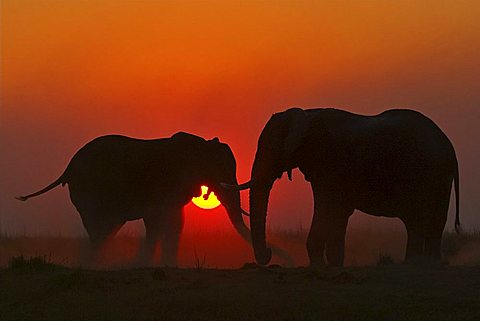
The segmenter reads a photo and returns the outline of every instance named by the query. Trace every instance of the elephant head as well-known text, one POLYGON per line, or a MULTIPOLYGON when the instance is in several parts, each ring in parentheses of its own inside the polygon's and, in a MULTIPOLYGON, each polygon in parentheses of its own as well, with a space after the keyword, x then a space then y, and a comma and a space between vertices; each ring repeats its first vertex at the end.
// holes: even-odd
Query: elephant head
POLYGON ((214 192, 222 204, 225 208, 231 222, 235 229, 244 239, 250 243, 250 232, 243 221, 242 214, 249 214, 241 209, 240 190, 225 187, 238 184, 236 176, 236 161, 232 151, 228 144, 220 142, 218 138, 207 140, 197 136, 181 132, 171 137, 177 141, 181 141, 185 151, 181 161, 185 162, 185 173, 188 184, 195 194, 200 193, 200 186, 204 185, 209 188, 208 193, 214 192))
POLYGON ((267 123, 260 136, 251 174, 251 179, 249 183, 250 191, 250 223, 252 242, 257 263, 264 265, 269 263, 271 256, 271 250, 267 246, 265 233, 268 202, 271 189, 275 180, 287 172, 290 180, 292 169, 298 166, 295 159, 295 153, 302 143, 306 136, 309 125, 308 118, 305 112, 299 108, 292 108, 280 113, 274 114, 267 123))
POLYGON ((209 159, 210 173, 213 173, 213 176, 206 178, 205 183, 211 191, 215 193, 222 204, 225 208, 229 218, 236 231, 248 242, 251 243, 250 232, 244 222, 242 215, 250 215, 241 208, 240 194, 240 190, 234 190, 224 187, 227 185, 237 185, 236 170, 236 162, 233 154, 229 146, 216 138, 206 143, 208 144, 207 153, 212 156, 209 159))

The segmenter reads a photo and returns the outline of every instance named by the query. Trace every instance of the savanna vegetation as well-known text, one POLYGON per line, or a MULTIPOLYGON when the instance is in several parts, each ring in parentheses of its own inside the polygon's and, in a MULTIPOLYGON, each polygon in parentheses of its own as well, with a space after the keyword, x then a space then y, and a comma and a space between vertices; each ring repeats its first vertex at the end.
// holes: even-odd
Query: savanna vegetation
MULTIPOLYGON (((183 236, 180 263, 183 268, 135 268, 133 260, 141 238, 133 235, 121 235, 104 248, 103 259, 97 266, 80 268, 79 252, 88 244, 87 239, 56 236, 1 236, 0 247, 2 267, 0 271, 0 320, 9 320, 266 320, 478 320, 480 316, 480 233, 446 234, 444 238, 444 255, 450 264, 432 265, 427 262, 408 264, 398 263, 402 255, 405 238, 403 231, 375 232, 363 230, 349 233, 347 244, 347 268, 334 268, 282 267, 276 264, 263 268, 251 263, 251 250, 232 234, 188 234, 183 236), (233 246, 237 251, 236 255, 225 256, 233 246)), ((270 233, 271 240, 289 249, 299 266, 306 263, 304 244, 305 232, 300 229, 296 231, 270 233)))
MULTIPOLYGON (((104 246, 94 265, 88 264, 83 260, 82 254, 89 247, 89 241, 87 237, 73 237, 58 235, 33 235, 0 233, 0 266, 6 266, 12 257, 22 256, 26 257, 39 256, 48 258, 50 262, 70 267, 76 267, 80 266, 92 268, 122 269, 138 267, 135 259, 142 245, 143 235, 127 230, 107 242, 104 246)), ((183 234, 180 243, 179 266, 183 268, 196 267, 200 261, 203 268, 238 268, 247 262, 253 261, 252 248, 233 231, 208 231, 191 231, 183 234)), ((406 234, 404 230, 391 228, 374 230, 366 228, 357 229, 350 226, 347 234, 345 266, 355 266, 376 265, 380 258, 387 257, 393 262, 402 262, 405 251, 406 234)), ((458 234, 448 231, 444 233, 442 246, 444 259, 451 265, 480 265, 480 231, 466 232, 458 234)), ((270 231, 268 240, 287 250, 294 260, 296 266, 304 266, 309 263, 305 246, 307 231, 300 226, 296 230, 286 230, 270 231)), ((282 265, 286 264, 275 257, 272 263, 282 265)), ((158 249, 156 255, 158 261, 160 254, 158 249)))

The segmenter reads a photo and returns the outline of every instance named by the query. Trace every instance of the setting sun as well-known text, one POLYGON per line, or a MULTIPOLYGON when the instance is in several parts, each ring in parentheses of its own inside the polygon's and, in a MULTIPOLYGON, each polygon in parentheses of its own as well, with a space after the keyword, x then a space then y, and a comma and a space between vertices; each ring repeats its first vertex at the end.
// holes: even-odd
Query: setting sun
POLYGON ((213 192, 210 193, 207 199, 204 198, 204 195, 206 195, 208 191, 208 187, 206 186, 201 186, 201 190, 202 192, 201 196, 192 198, 192 202, 197 206, 203 209, 213 209, 221 205, 221 203, 213 192))

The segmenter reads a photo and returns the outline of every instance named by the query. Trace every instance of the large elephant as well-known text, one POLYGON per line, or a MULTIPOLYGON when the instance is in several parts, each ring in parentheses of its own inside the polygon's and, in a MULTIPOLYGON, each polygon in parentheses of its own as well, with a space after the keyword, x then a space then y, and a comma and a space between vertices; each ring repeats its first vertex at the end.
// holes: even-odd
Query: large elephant
POLYGON ((224 188, 221 183, 230 184, 237 184, 236 173, 236 162, 230 147, 216 138, 209 141, 194 135, 180 132, 167 139, 142 140, 116 135, 105 136, 94 139, 79 150, 74 156, 61 176, 54 182, 45 188, 35 193, 17 198, 23 201, 46 192, 59 185, 68 184, 71 200, 80 214, 94 248, 100 245, 107 237, 111 237, 128 221, 143 218, 146 230, 146 256, 150 260, 157 240, 162 239, 162 263, 171 266, 176 264, 178 244, 183 225, 183 207, 195 196, 199 196, 201 184, 209 187, 209 192, 214 192, 224 206, 235 229, 245 240, 250 241, 250 233, 243 220, 239 193, 238 191, 224 188))
POLYGON ((365 116, 330 108, 305 110, 298 108, 292 108, 272 116, 261 133, 249 183, 241 185, 250 187, 250 220, 253 245, 256 259, 259 264, 267 264, 271 257, 271 250, 266 246, 265 235, 266 215, 270 191, 275 180, 287 172, 290 179, 292 169, 299 168, 311 185, 314 198, 314 214, 307 241, 307 250, 311 264, 325 264, 324 253, 328 264, 334 266, 343 265, 346 227, 349 217, 355 209, 372 215, 401 218, 406 227, 408 235, 406 259, 418 256, 440 258, 441 238, 446 221, 453 179, 456 193, 456 214, 455 227, 459 227, 459 187, 458 166, 455 151, 450 141, 434 122, 419 112, 399 109, 389 110, 374 116, 365 116))

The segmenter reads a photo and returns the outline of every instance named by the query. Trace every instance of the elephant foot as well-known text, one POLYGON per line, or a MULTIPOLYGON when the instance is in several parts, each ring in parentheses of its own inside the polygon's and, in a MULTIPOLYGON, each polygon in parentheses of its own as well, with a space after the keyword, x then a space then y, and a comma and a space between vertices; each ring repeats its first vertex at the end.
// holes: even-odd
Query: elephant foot
POLYGON ((152 246, 148 244, 143 244, 140 248, 137 254, 134 259, 133 265, 136 267, 152 267, 154 266, 153 261, 154 251, 153 246, 152 246))
POLYGON ((328 266, 323 258, 310 258, 310 263, 309 267, 316 268, 325 268, 328 266))
POLYGON ((257 264, 264 266, 268 264, 270 261, 272 257, 272 252, 270 248, 266 248, 262 251, 263 250, 255 250, 255 256, 257 264))
POLYGON ((78 265, 81 267, 88 268, 93 266, 94 264, 94 255, 92 254, 92 250, 86 247, 85 247, 79 250, 78 265))
POLYGON ((85 268, 94 268, 99 266, 100 265, 99 258, 98 259, 100 248, 99 250, 99 245, 89 242, 80 245, 79 252, 78 261, 78 265, 85 268))
POLYGON ((162 257, 160 263, 160 267, 178 267, 178 261, 176 257, 162 257))
POLYGON ((150 259, 146 256, 142 255, 138 255, 134 260, 133 262, 133 266, 136 267, 143 267, 141 268, 148 267, 152 267, 154 266, 152 260, 150 259))

